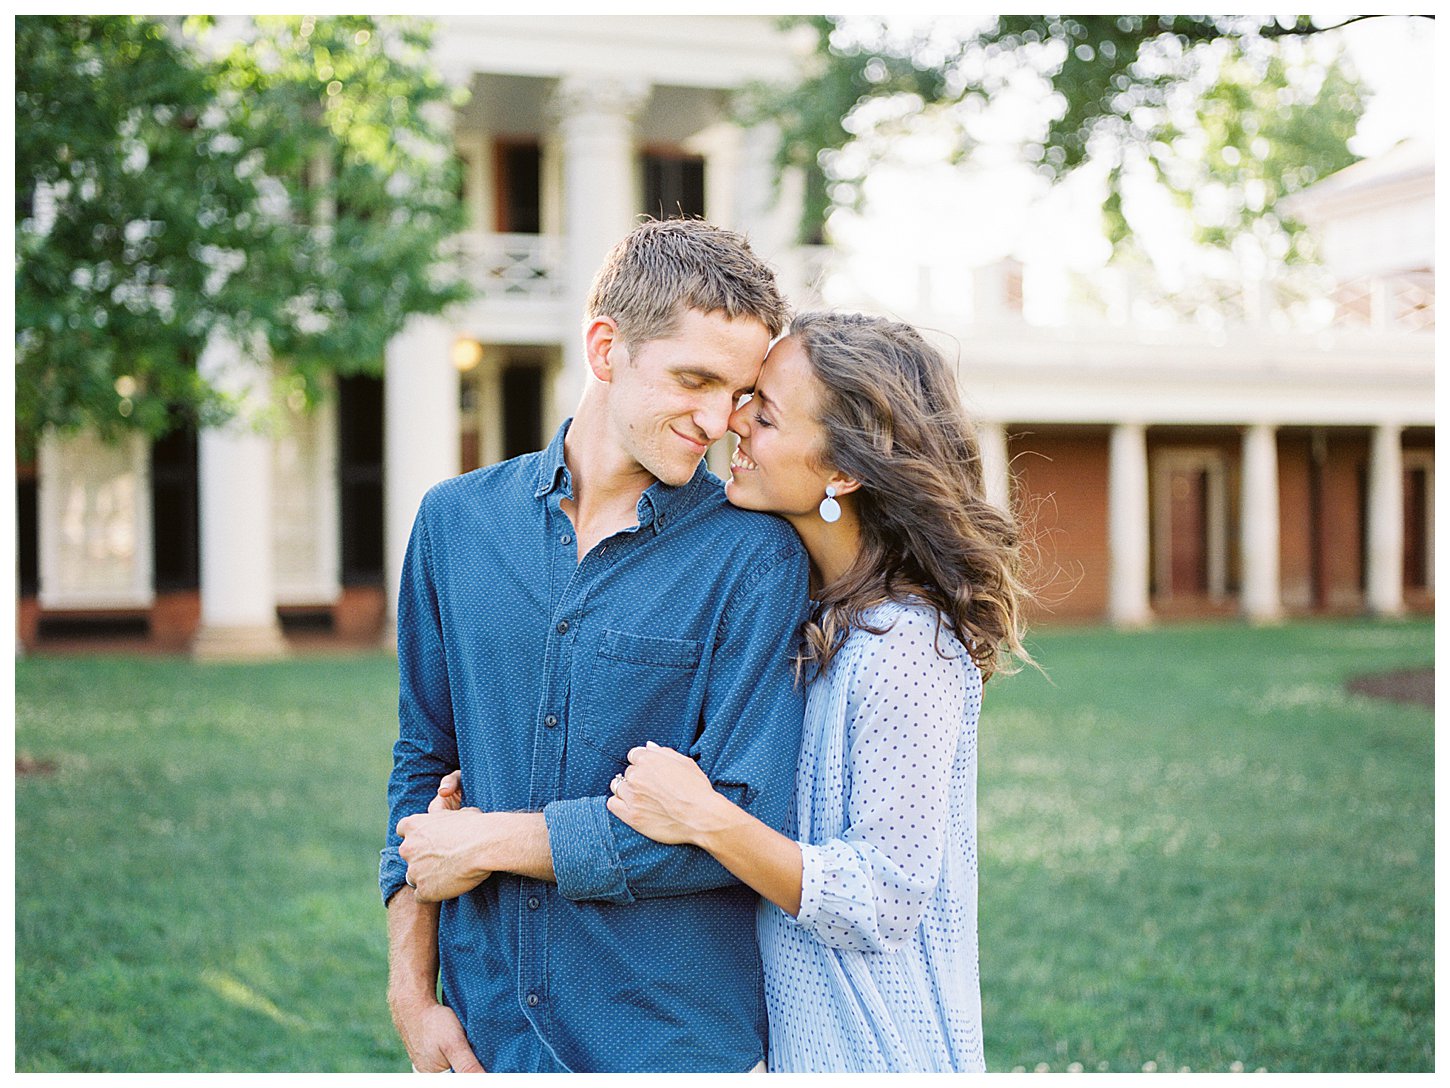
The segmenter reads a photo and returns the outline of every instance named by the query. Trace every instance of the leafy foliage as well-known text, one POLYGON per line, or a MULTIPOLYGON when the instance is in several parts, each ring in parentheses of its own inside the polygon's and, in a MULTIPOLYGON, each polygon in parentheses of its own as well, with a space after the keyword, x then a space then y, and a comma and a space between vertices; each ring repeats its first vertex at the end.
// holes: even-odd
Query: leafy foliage
POLYGON ((1148 169, 1198 215, 1201 242, 1225 246, 1246 232, 1259 233, 1273 257, 1294 257, 1294 225, 1273 213, 1276 200, 1355 161, 1346 145, 1363 110, 1363 92, 1337 56, 1321 61, 1308 55, 1300 42, 1320 32, 1306 15, 1287 23, 1249 16, 1128 15, 1122 16, 999 16, 989 23, 958 29, 934 24, 904 32, 887 22, 826 16, 793 17, 786 22, 809 27, 815 36, 815 66, 796 87, 765 92, 753 110, 774 119, 783 132, 777 167, 802 167, 809 176, 802 234, 811 235, 832 207, 855 202, 864 165, 852 166, 842 151, 908 129, 926 114, 953 127, 956 160, 967 159, 979 141, 980 120, 1000 98, 1037 90, 1036 132, 1023 142, 1023 155, 1054 183, 1092 162, 1105 170, 1104 229, 1117 247, 1131 239, 1131 227, 1122 209, 1125 171, 1148 169))
POLYGON ((258 17, 245 39, 222 51, 201 48, 209 20, 159 21, 142 17, 65 15, 17 17, 17 422, 23 455, 46 426, 65 432, 91 427, 109 438, 134 428, 156 437, 183 423, 218 423, 237 409, 194 365, 209 336, 224 335, 291 368, 314 399, 327 372, 379 371, 384 346, 411 313, 437 312, 467 292, 440 257, 440 246, 462 223, 448 133, 427 111, 450 93, 427 65, 428 30, 409 21, 350 16, 258 17))

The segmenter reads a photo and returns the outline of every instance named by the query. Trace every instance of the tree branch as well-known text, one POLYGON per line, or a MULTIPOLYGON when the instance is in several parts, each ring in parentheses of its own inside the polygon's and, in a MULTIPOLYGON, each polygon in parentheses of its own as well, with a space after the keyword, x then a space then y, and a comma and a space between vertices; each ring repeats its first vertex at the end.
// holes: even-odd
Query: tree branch
MULTIPOLYGON (((1266 26, 1258 32, 1261 37, 1272 39, 1310 36, 1329 31, 1340 29, 1364 20, 1390 17, 1384 13, 1351 16, 1339 24, 1326 27, 1319 27, 1307 22, 1296 24, 1290 27, 1276 25, 1266 26)), ((1410 15, 1410 17, 1419 17, 1435 20, 1435 15, 1410 15)))

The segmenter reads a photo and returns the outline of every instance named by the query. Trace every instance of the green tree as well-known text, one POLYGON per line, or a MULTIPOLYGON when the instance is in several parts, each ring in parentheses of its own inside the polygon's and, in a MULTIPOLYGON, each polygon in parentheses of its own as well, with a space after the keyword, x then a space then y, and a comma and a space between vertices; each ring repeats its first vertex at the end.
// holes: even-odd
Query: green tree
POLYGON ((1123 209, 1124 177, 1134 170, 1148 170, 1196 215, 1200 242, 1223 246, 1246 234, 1257 235, 1270 257, 1292 259, 1301 254, 1297 225, 1275 211, 1277 200, 1355 161, 1347 146, 1364 106, 1364 94, 1340 57, 1305 45, 1323 32, 1307 15, 1280 22, 1264 17, 1160 15, 1078 16, 1004 16, 956 31, 939 23, 904 31, 885 21, 826 16, 792 17, 788 22, 815 32, 815 61, 798 86, 764 91, 754 108, 776 120, 784 134, 776 165, 803 168, 808 180, 802 235, 813 234, 832 207, 854 204, 866 168, 892 136, 927 119, 954 132, 953 159, 966 159, 978 143, 977 124, 999 97, 1038 88, 1037 130, 1023 141, 1022 155, 1053 183, 1092 162, 1104 172, 1104 230, 1117 248, 1131 239, 1131 224, 1123 209))
POLYGON ((90 427, 109 437, 135 428, 155 437, 184 422, 211 425, 237 409, 197 371, 196 361, 209 336, 223 334, 279 360, 315 400, 327 372, 380 371, 384 346, 410 314, 438 312, 468 292, 441 254, 444 241, 463 224, 450 138, 426 108, 451 94, 427 63, 428 29, 411 21, 348 16, 257 18, 243 40, 227 48, 206 48, 199 38, 215 31, 208 20, 160 21, 137 16, 18 16, 16 24, 17 431, 23 456, 46 426, 67 432, 90 427))

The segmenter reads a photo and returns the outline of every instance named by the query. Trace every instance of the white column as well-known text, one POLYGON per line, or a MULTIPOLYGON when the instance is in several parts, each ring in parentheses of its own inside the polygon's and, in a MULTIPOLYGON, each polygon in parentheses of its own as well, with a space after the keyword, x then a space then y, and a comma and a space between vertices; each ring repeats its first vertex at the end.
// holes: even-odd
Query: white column
POLYGON ((979 422, 976 426, 982 465, 987 500, 1004 511, 1010 510, 1010 485, 1007 437, 1004 426, 996 422, 979 422))
MULTIPOLYGON (((975 323, 999 323, 1021 319, 1021 307, 1013 281, 1020 280, 1022 273, 1022 264, 1011 258, 1005 258, 990 265, 972 269, 973 319, 975 323)), ((923 302, 930 301, 924 297, 923 302)))
POLYGON ((1373 429, 1368 470, 1367 538, 1368 542, 1366 604, 1372 614, 1392 617, 1403 612, 1403 478, 1401 444, 1401 428, 1397 425, 1384 424, 1373 429))
POLYGON ((739 174, 743 137, 742 129, 736 124, 723 121, 710 126, 686 142, 686 149, 704 156, 705 218, 713 224, 732 230, 743 230, 736 181, 739 174))
MULTIPOLYGON (((504 405, 502 391, 502 369, 504 361, 502 350, 496 345, 485 345, 483 358, 474 372, 478 398, 478 424, 480 435, 480 456, 482 465, 489 465, 504 460, 503 430, 504 426, 504 405)), ((552 438, 552 431, 547 431, 548 436, 552 438)))
POLYGON ((403 331, 389 342, 385 352, 384 406, 384 485, 386 586, 388 623, 383 636, 385 645, 392 645, 402 566, 414 519, 423 496, 433 485, 458 473, 460 465, 459 377, 450 357, 454 338, 451 326, 440 317, 418 315, 409 319, 403 331))
POLYGON ((803 172, 797 167, 787 168, 777 183, 774 159, 781 135, 776 125, 764 123, 742 130, 737 148, 733 181, 733 228, 746 235, 754 252, 775 270, 780 290, 798 310, 820 308, 821 301, 814 262, 808 260, 806 248, 797 245, 805 189, 803 172))
POLYGON ((1149 597, 1149 496, 1145 426, 1135 423, 1125 423, 1113 426, 1110 438, 1109 463, 1109 618, 1116 626, 1143 625, 1151 620, 1149 597))
POLYGON ((633 227, 640 203, 637 191, 633 117, 648 95, 648 85, 641 81, 567 76, 561 82, 551 103, 562 146, 564 179, 563 276, 567 312, 577 315, 578 323, 566 339, 563 370, 555 377, 549 423, 550 428, 574 412, 585 385, 586 370, 581 333, 583 309, 590 285, 606 253, 633 227))
POLYGON ((271 372, 267 364, 247 355, 230 339, 218 335, 211 337, 199 361, 199 370, 210 381, 239 399, 240 414, 224 426, 203 429, 198 436, 201 610, 201 623, 192 645, 192 655, 201 660, 271 658, 287 653, 276 614, 273 563, 272 442, 257 420, 270 403, 271 372))
POLYGON ((1282 615, 1280 591, 1280 542, 1277 451, 1274 427, 1266 424, 1255 424, 1244 430, 1242 450, 1241 535, 1242 569, 1241 607, 1246 618, 1256 622, 1272 622, 1282 615))

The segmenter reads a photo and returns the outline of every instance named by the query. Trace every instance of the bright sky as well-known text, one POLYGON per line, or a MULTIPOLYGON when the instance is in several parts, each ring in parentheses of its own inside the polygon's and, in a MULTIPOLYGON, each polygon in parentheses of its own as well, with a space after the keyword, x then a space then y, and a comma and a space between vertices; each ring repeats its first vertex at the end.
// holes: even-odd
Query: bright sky
MULTIPOLYGON (((873 299, 890 308, 911 309, 923 289, 940 305, 969 296, 972 268, 1011 255, 1027 263, 1046 311, 1028 314, 1030 319, 1054 320, 1061 292, 1040 289, 1063 278, 1068 270, 1084 271, 1102 266, 1109 249, 1100 232, 1099 196, 1093 178, 1078 177, 1052 191, 1004 150, 987 147, 965 168, 941 162, 943 143, 926 136, 901 149, 902 165, 876 169, 866 185, 866 215, 838 215, 831 224, 835 238, 856 255, 850 275, 873 299)), ((1406 137, 1433 143, 1435 22, 1399 16, 1366 20, 1338 32, 1364 84, 1373 92, 1351 149, 1366 157, 1383 151, 1406 137)), ((1188 248, 1164 194, 1149 186, 1141 191, 1137 205, 1153 229, 1141 233, 1160 268, 1183 265, 1188 248)))

